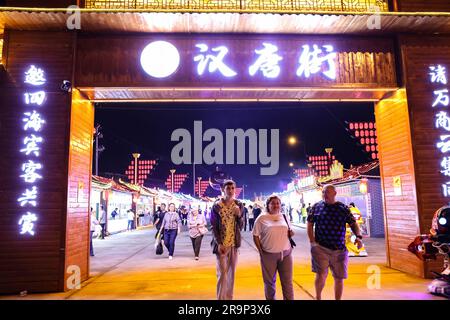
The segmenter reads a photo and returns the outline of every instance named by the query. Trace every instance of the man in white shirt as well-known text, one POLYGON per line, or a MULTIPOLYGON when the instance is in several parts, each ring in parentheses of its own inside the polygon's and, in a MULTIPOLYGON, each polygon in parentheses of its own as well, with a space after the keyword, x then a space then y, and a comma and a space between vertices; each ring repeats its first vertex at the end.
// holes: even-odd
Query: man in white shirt
POLYGON ((133 211, 130 209, 129 211, 128 209, 127 216, 128 222, 127 231, 132 231, 134 228, 134 220, 135 216, 133 211))
POLYGON ((100 218, 99 222, 102 228, 101 237, 101 239, 104 239, 106 234, 106 230, 107 216, 106 210, 105 210, 103 205, 101 205, 100 210, 100 218))

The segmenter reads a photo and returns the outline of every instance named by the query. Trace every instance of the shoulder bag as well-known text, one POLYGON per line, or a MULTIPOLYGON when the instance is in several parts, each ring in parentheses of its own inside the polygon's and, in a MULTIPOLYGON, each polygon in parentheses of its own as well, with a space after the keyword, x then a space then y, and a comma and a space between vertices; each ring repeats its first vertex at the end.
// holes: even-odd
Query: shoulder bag
MULTIPOLYGON (((292 248, 296 247, 296 244, 294 240, 288 235, 288 237, 291 247, 292 248)), ((288 232, 291 231, 290 226, 289 228, 289 224, 287 220, 286 215, 283 214, 283 216, 285 220, 288 227, 288 232)))

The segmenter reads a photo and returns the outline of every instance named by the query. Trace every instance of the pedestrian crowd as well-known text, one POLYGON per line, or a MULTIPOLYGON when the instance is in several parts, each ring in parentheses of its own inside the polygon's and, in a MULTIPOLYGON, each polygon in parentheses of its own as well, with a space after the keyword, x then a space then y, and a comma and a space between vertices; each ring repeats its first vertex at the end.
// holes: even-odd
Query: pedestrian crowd
MULTIPOLYGON (((256 202, 248 207, 235 198, 236 185, 234 181, 228 180, 222 185, 222 196, 213 205, 208 216, 199 208, 176 207, 175 203, 161 204, 152 216, 152 223, 156 230, 155 237, 156 254, 162 255, 166 246, 169 260, 174 259, 176 239, 182 228, 187 229, 191 241, 195 260, 199 260, 203 237, 209 232, 208 225, 212 234, 211 248, 216 257, 217 291, 217 300, 233 300, 234 284, 239 251, 242 241, 241 231, 252 232, 254 243, 259 255, 266 300, 274 300, 276 296, 276 285, 277 273, 280 280, 283 300, 294 300, 293 273, 293 252, 296 245, 293 239, 294 233, 291 225, 293 208, 284 206, 278 196, 274 195, 267 198, 264 207, 256 202)), ((336 200, 336 189, 331 185, 325 185, 322 192, 322 200, 312 205, 303 203, 296 209, 300 223, 306 225, 310 246, 312 272, 316 274, 315 281, 316 299, 320 300, 325 285, 329 269, 334 279, 335 299, 340 300, 343 294, 344 281, 348 276, 348 254, 346 246, 347 226, 355 235, 354 245, 359 248, 363 247, 361 232, 354 212, 359 212, 352 202, 349 207, 336 200)), ((90 255, 95 256, 92 241, 96 228, 99 228, 99 238, 104 239, 107 234, 106 228, 107 214, 105 208, 100 204, 98 220, 91 207, 90 244, 90 255)), ((131 208, 127 212, 127 231, 136 230, 136 223, 146 216, 151 217, 148 211, 137 216, 131 208)), ((115 208, 111 214, 111 219, 116 219, 120 212, 115 208)))
MULTIPOLYGON (((265 296, 267 300, 274 300, 276 296, 276 281, 278 273, 284 300, 294 300, 293 273, 293 252, 296 245, 293 239, 294 233, 292 229, 292 208, 287 209, 276 195, 268 197, 264 207, 256 203, 247 207, 240 201, 235 198, 236 183, 228 179, 222 186, 222 197, 215 202, 210 211, 209 222, 212 235, 211 248, 216 257, 216 265, 217 283, 216 292, 218 300, 233 300, 234 284, 239 251, 242 241, 241 232, 248 230, 252 232, 254 244, 259 253, 265 296)), ((325 185, 322 192, 322 200, 311 206, 304 204, 297 210, 300 223, 306 224, 310 247, 312 272, 316 273, 315 280, 316 299, 321 300, 321 295, 325 285, 329 269, 334 279, 335 300, 341 300, 344 287, 344 281, 348 276, 348 253, 346 247, 346 228, 349 227, 355 236, 354 244, 359 248, 363 246, 361 232, 353 214, 349 207, 336 200, 336 188, 332 185, 325 185)), ((175 204, 170 203, 167 212, 165 204, 161 204, 153 219, 156 228, 155 241, 156 254, 163 254, 163 245, 168 249, 168 259, 173 260, 175 249, 175 241, 183 225, 187 228, 191 239, 195 260, 199 260, 201 246, 203 238, 208 232, 208 221, 199 208, 188 209, 183 207, 176 210, 175 204)))

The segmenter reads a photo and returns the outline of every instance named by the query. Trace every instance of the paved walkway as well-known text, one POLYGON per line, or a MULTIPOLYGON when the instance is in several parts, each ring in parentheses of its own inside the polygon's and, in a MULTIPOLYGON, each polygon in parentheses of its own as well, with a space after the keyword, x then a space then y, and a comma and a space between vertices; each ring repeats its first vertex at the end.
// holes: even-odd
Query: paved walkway
MULTIPOLYGON (((82 284, 82 289, 64 293, 48 294, 33 294, 25 297, 5 296, 0 299, 157 299, 186 299, 190 300, 215 299, 216 278, 215 273, 215 257, 211 253, 209 243, 212 236, 208 235, 203 239, 202 249, 199 262, 194 260, 190 238, 185 230, 177 239, 174 260, 167 260, 167 249, 162 256, 155 255, 154 244, 154 228, 140 230, 113 235, 103 240, 94 240, 96 257, 91 258, 91 278, 82 284)), ((345 285, 344 299, 443 299, 430 295, 425 291, 430 281, 407 275, 398 271, 385 267, 385 258, 384 239, 367 239, 365 242, 369 257, 350 258, 349 278, 345 285), (380 289, 369 289, 367 285, 371 273, 367 273, 370 266, 380 269, 380 289)), ((235 299, 264 299, 263 285, 258 255, 249 232, 245 232, 239 258, 235 289, 235 299)), ((304 229, 296 228, 296 241, 294 275, 295 299, 313 300, 314 290, 314 275, 310 270, 309 243, 304 229)), ((333 283, 330 275, 323 295, 324 299, 333 299, 333 283)))

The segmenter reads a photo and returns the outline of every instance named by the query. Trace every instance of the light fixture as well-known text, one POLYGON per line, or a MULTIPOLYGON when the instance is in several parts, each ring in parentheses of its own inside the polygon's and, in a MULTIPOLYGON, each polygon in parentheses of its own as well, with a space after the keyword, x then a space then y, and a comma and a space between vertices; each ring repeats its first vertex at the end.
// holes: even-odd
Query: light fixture
POLYGON ((367 195, 368 189, 368 180, 366 178, 362 178, 364 179, 360 180, 359 185, 359 189, 360 193, 365 195, 366 193, 367 195))
POLYGON ((165 78, 171 75, 178 69, 180 62, 180 55, 177 48, 169 42, 163 41, 154 41, 147 45, 142 52, 140 61, 142 67, 146 73, 155 78, 165 78))
POLYGON ((288 144, 291 145, 295 145, 297 142, 297 138, 294 136, 290 136, 288 139, 288 144))

